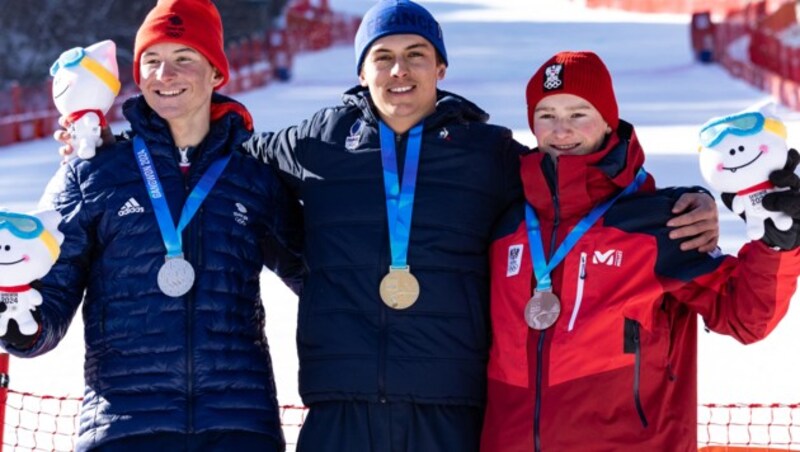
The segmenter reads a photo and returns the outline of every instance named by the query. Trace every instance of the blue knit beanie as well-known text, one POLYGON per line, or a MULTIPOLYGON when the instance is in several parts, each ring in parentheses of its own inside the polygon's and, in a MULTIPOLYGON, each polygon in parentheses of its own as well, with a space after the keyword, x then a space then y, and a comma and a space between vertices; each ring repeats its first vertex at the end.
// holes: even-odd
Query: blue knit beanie
POLYGON ((385 36, 399 34, 415 34, 421 36, 429 41, 437 51, 446 65, 448 65, 441 27, 431 14, 423 7, 409 0, 380 0, 366 12, 358 29, 355 39, 355 55, 357 63, 356 69, 359 75, 366 54, 371 45, 377 40, 385 36))

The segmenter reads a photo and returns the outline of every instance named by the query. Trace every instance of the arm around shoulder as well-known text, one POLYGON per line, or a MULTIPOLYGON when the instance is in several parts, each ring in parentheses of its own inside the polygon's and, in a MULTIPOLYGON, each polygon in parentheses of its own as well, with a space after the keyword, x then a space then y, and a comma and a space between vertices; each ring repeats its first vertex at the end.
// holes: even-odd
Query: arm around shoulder
POLYGON ((269 234, 261 243, 265 266, 275 273, 294 293, 299 295, 307 270, 303 256, 304 236, 304 220, 302 206, 283 181, 277 177, 273 177, 270 191, 272 211, 269 234))

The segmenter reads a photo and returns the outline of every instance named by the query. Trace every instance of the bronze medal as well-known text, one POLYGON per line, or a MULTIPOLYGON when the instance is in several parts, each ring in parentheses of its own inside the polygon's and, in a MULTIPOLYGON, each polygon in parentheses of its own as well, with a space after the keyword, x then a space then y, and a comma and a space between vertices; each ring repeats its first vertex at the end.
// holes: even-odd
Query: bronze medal
POLYGON ((536 330, 544 330, 552 326, 556 321, 561 311, 560 301, 556 295, 549 291, 534 291, 534 295, 526 304, 524 312, 525 320, 529 327, 536 330))
POLYGON ((389 273, 385 275, 380 284, 380 296, 383 302, 389 307, 393 309, 400 310, 408 308, 414 304, 419 296, 420 292, 418 280, 410 273, 410 269, 407 265, 406 267, 390 267, 389 273))

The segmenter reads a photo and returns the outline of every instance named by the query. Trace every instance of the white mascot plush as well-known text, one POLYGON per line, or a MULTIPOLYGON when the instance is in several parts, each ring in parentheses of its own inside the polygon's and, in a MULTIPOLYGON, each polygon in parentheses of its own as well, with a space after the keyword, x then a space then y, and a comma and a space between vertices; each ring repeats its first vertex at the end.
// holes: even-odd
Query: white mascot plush
POLYGON ((763 237, 765 230, 764 221, 770 217, 778 230, 784 231, 789 230, 792 225, 792 218, 784 213, 768 211, 762 207, 763 196, 777 189, 767 179, 772 171, 784 168, 788 152, 786 128, 778 118, 769 116, 761 111, 745 111, 728 116, 711 119, 700 130, 700 170, 707 183, 713 188, 721 192, 734 194, 731 209, 737 214, 745 214, 747 235, 752 241, 763 237))
POLYGON ((71 124, 69 130, 72 145, 77 151, 78 158, 89 159, 95 155, 95 148, 103 143, 100 137, 102 127, 106 125, 105 115, 111 107, 120 89, 115 43, 109 39, 84 48, 78 47, 65 51, 51 67, 50 73, 54 78, 52 88, 52 98, 59 112, 70 120, 71 124))
POLYGON ((27 336, 37 334, 38 325, 32 314, 42 302, 41 294, 30 286, 30 283, 46 275, 60 254, 60 246, 65 237, 57 229, 61 218, 60 214, 52 210, 28 214, 23 214, 0 211, 0 300, 3 310, 0 314, 0 337, 4 337, 8 330, 9 321, 13 319, 16 323, 20 333, 27 336))

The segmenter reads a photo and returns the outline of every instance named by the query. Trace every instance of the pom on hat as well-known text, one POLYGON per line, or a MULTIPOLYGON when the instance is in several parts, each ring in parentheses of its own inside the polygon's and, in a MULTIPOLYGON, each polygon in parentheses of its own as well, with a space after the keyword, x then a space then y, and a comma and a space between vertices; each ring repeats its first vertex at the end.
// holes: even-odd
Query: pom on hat
POLYGON ((425 8, 409 0, 381 0, 367 11, 362 20, 356 34, 355 41, 356 73, 360 73, 365 56, 371 45, 377 40, 388 35, 403 34, 413 34, 421 36, 429 41, 437 51, 446 65, 448 64, 441 26, 425 8))
POLYGON ((533 114, 538 103, 547 96, 558 94, 572 94, 587 100, 601 115, 612 130, 616 130, 619 122, 618 108, 610 74, 607 68, 600 58, 594 52, 582 51, 575 52, 567 51, 556 54, 540 67, 530 80, 527 86, 526 92, 529 126, 533 132, 533 114))
POLYGON ((137 33, 135 40, 133 70, 134 81, 138 84, 140 76, 139 67, 142 53, 150 46, 163 42, 174 42, 186 45, 196 50, 206 58, 212 66, 219 70, 223 78, 222 83, 216 87, 221 87, 227 83, 229 76, 228 62, 224 51, 223 30, 220 14, 211 0, 159 0, 156 6, 149 12, 137 33))

